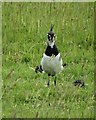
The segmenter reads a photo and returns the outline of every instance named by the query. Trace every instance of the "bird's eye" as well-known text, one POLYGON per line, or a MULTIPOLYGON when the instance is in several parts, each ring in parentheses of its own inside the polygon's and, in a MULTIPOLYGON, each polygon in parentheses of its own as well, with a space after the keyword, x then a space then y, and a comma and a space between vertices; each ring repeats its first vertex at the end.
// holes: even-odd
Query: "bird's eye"
POLYGON ((49 41, 51 38, 51 36, 49 34, 48 37, 49 41))

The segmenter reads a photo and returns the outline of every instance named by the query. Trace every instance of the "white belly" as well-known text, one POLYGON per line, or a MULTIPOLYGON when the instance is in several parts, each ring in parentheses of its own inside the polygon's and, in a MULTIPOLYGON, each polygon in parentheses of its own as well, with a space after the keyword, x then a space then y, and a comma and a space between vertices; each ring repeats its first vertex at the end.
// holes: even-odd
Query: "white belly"
POLYGON ((54 55, 50 57, 44 54, 43 53, 43 57, 41 61, 41 65, 44 71, 49 74, 54 75, 60 72, 62 68, 62 60, 60 56, 60 52, 56 57, 54 55))

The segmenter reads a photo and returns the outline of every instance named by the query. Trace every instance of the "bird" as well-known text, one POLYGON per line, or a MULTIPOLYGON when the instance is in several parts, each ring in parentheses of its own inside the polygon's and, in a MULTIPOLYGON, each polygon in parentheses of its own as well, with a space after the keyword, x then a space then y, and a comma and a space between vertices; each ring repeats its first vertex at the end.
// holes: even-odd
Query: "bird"
POLYGON ((55 33, 53 31, 53 25, 51 25, 51 27, 47 35, 47 46, 45 52, 44 54, 43 52, 43 56, 41 60, 40 66, 36 66, 35 70, 36 74, 38 72, 36 71, 43 72, 47 73, 48 77, 48 82, 47 84, 49 87, 50 83, 50 76, 54 77, 54 84, 56 87, 56 75, 62 70, 65 65, 66 67, 66 62, 63 66, 62 61, 61 55, 55 43, 55 33))

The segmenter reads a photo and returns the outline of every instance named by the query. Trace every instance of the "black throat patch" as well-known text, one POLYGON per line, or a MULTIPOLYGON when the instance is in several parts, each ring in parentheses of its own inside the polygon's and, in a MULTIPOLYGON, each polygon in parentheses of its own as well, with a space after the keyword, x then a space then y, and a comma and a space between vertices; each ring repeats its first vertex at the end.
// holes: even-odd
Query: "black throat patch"
POLYGON ((52 56, 53 55, 57 56, 59 52, 56 46, 54 45, 52 49, 51 46, 48 45, 46 49, 45 54, 48 56, 52 56))

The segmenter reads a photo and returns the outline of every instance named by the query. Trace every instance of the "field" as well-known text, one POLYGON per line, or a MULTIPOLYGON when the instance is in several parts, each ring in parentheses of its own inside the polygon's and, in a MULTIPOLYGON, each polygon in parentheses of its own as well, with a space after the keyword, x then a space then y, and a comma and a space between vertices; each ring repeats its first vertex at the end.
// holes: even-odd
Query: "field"
POLYGON ((94 118, 94 49, 93 51, 94 43, 94 3, 54 3, 56 2, 50 3, 30 3, 19 2, 17 3, 2 3, 2 45, 3 49, 2 64, 2 76, 3 80, 2 95, 3 96, 2 101, 2 117, 5 118, 94 118), (39 65, 42 57, 42 55, 46 48, 47 37, 47 33, 49 32, 51 24, 54 24, 54 31, 56 34, 56 44, 62 56, 63 62, 68 65, 63 69, 61 73, 57 75, 57 83, 56 88, 53 83, 54 78, 51 78, 50 87, 46 87, 47 81, 47 74, 43 74, 39 73, 36 74, 32 68, 34 68, 39 65), (72 85, 73 81, 77 80, 79 79, 85 82, 85 87, 79 87, 72 85))

